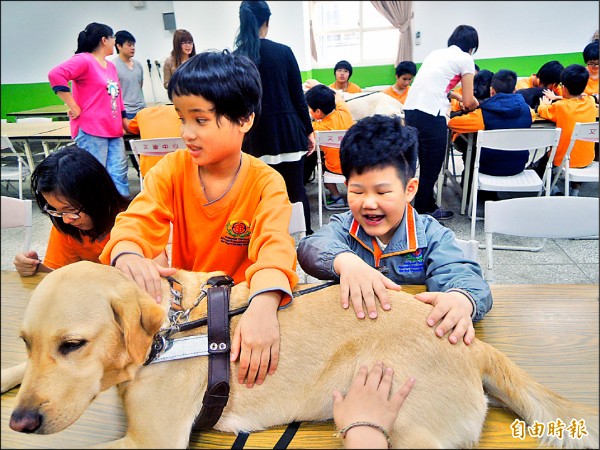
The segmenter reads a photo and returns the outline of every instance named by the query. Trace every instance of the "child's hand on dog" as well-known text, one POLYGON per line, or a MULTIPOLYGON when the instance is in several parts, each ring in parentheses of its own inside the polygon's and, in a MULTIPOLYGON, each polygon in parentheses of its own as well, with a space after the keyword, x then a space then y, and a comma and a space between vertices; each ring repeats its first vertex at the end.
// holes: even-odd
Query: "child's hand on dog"
MULTIPOLYGON (((382 362, 377 362, 371 371, 364 365, 360 367, 348 392, 345 396, 336 389, 333 393, 333 414, 336 427, 340 431, 352 423, 365 422, 382 427, 387 431, 391 430, 402 406, 415 384, 415 378, 411 376, 398 391, 391 396, 391 389, 393 378, 393 369, 389 367, 385 368, 382 362)), ((348 430, 344 437, 344 448, 388 448, 384 433, 370 426, 357 426, 348 430)))
POLYGON ((255 296, 251 301, 247 309, 241 317, 235 329, 231 345, 230 362, 236 361, 239 355, 238 383, 245 384, 248 388, 252 388, 254 384, 261 385, 268 374, 273 375, 278 367, 280 339, 279 323, 277 316, 277 311, 282 295, 277 291, 268 291, 255 296))
POLYGON ((399 291, 403 288, 377 270, 370 266, 354 253, 344 252, 335 257, 334 264, 334 269, 340 276, 340 298, 341 304, 344 309, 348 309, 351 300, 356 316, 360 319, 365 318, 364 306, 366 306, 368 316, 372 319, 377 318, 376 297, 384 310, 389 310, 391 307, 386 289, 390 289, 399 291))
POLYGON ((452 291, 453 292, 425 292, 414 295, 416 299, 434 306, 432 311, 427 318, 427 323, 431 328, 440 322, 435 330, 435 334, 440 338, 450 331, 452 331, 448 339, 452 344, 456 344, 461 339, 469 346, 476 335, 471 317, 473 310, 473 305, 466 295, 459 292, 452 291))

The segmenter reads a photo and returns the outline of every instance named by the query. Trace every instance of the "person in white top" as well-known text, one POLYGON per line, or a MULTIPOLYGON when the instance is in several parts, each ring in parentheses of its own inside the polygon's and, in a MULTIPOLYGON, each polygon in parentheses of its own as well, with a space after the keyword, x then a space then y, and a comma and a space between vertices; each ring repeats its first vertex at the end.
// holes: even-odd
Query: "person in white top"
POLYGON ((417 128, 419 144, 419 189, 414 201, 414 207, 420 214, 430 214, 438 220, 446 220, 452 218, 455 213, 443 209, 435 203, 433 189, 444 161, 447 141, 446 113, 450 103, 448 97, 451 90, 460 82, 462 86, 463 106, 470 111, 479 105, 473 94, 473 82, 475 71, 475 65, 472 54, 476 52, 479 44, 477 31, 473 27, 466 25, 459 25, 453 32, 448 40, 448 47, 432 51, 424 60, 416 76, 408 93, 404 106, 406 124, 417 128))

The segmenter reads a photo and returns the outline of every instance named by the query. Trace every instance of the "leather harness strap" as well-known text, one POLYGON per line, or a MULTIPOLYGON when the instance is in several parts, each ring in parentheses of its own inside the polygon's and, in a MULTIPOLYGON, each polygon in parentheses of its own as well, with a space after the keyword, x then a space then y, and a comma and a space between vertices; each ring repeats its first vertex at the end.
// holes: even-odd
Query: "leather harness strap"
POLYGON ((230 388, 229 382, 230 374, 230 363, 229 359, 230 347, 229 314, 230 285, 210 287, 207 292, 208 338, 209 345, 208 374, 208 386, 203 398, 202 409, 196 418, 193 427, 195 431, 210 429, 217 423, 228 401, 230 388))

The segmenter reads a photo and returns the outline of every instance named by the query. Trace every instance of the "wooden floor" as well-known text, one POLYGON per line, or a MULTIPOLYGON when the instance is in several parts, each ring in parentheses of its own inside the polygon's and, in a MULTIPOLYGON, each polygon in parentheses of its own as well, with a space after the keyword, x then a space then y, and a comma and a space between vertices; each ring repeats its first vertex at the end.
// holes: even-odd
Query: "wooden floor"
MULTIPOLYGON (((543 384, 565 397, 598 407, 598 298, 598 285, 493 285, 494 307, 476 327, 477 337, 503 351, 516 363, 543 384)), ((1 448, 78 448, 98 444, 124 436, 125 430, 125 419, 115 387, 102 393, 79 420, 66 430, 54 435, 25 435, 10 430, 8 423, 18 389, 17 387, 1 396, 1 448)), ((18 330, 29 296, 43 275, 21 279, 15 272, 3 272, 1 276, 1 319, 1 365, 3 369, 26 359, 24 345, 18 338, 18 330)), ((538 441, 528 436, 522 440, 512 436, 510 425, 517 416, 500 408, 490 408, 478 448, 538 448, 538 441)), ((322 423, 303 422, 288 448, 341 448, 341 441, 333 436, 334 430, 332 421, 322 423)), ((192 433, 189 448, 231 448, 236 436, 232 434, 211 431, 199 434, 192 433)), ((286 428, 277 427, 265 431, 252 433, 243 448, 273 448, 286 428)), ((423 289, 415 287, 404 287, 409 292, 414 293, 423 289)))

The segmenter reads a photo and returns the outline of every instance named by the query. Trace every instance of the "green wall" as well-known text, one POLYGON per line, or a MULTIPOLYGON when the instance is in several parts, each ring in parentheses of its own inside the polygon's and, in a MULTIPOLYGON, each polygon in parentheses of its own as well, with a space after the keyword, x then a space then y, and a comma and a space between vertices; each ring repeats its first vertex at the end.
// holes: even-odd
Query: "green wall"
MULTIPOLYGON (((14 117, 6 116, 10 112, 36 108, 52 105, 61 104, 60 100, 54 93, 48 83, 32 83, 28 84, 1 84, 1 117, 6 118, 10 121, 14 121, 14 117)), ((582 52, 572 53, 528 56, 485 59, 474 59, 481 69, 487 69, 493 72, 502 69, 512 69, 521 77, 529 76, 537 71, 541 65, 550 60, 559 60, 565 67, 571 64, 584 64, 582 52)), ((391 84, 395 82, 395 74, 394 65, 385 65, 362 67, 354 67, 351 80, 362 87, 391 84)), ((316 79, 326 84, 330 84, 334 82, 333 68, 313 69, 301 73, 303 81, 312 78, 316 79)))

